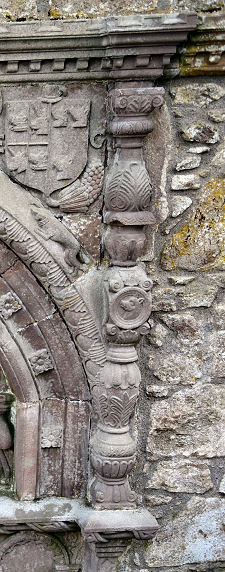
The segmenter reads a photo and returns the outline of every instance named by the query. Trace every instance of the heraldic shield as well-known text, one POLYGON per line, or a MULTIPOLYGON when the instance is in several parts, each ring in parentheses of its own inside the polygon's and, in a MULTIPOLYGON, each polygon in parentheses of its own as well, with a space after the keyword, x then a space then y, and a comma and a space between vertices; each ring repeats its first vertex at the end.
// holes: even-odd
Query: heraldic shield
POLYGON ((48 197, 55 191, 62 189, 76 180, 84 169, 87 162, 89 117, 90 109, 90 99, 86 98, 72 97, 68 95, 67 88, 62 86, 59 90, 52 86, 46 86, 39 92, 30 90, 30 99, 20 98, 8 100, 4 98, 1 117, 3 134, 1 137, 5 139, 4 146, 5 153, 1 155, 1 162, 3 170, 14 180, 23 185, 40 191, 48 197))

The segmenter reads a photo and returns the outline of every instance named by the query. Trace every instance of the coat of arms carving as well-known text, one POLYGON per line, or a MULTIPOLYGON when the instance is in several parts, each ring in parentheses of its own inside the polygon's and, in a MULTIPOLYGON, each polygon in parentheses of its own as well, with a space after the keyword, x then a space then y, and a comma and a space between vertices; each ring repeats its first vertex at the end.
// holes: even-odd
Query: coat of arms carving
MULTIPOLYGON (((74 197, 79 195, 79 202, 82 203, 80 195, 85 191, 84 186, 80 189, 71 187, 84 171, 88 160, 88 148, 90 136, 90 124, 91 96, 86 92, 81 90, 74 93, 65 86, 44 85, 41 89, 34 86, 27 89, 19 88, 15 91, 3 90, 0 121, 0 137, 2 141, 0 160, 1 167, 13 180, 27 188, 39 191, 45 195, 46 201, 51 203, 50 197, 55 191, 59 191, 67 187, 66 197, 57 193, 56 202, 52 201, 52 206, 59 206, 66 201, 65 210, 70 210, 67 206, 67 196, 69 191, 69 201, 72 210, 77 210, 74 197)), ((101 176, 101 160, 97 151, 96 156, 89 158, 88 167, 93 173, 95 178, 101 176)), ((83 204, 88 204, 84 197, 83 204)), ((95 199, 96 191, 92 197, 95 199)), ((96 130, 94 135, 99 135, 96 130)))

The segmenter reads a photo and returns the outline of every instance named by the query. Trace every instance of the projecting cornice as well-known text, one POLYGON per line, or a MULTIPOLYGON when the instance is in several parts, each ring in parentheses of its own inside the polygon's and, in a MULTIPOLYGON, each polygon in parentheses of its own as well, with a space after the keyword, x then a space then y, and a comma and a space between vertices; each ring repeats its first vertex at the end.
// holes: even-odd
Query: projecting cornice
POLYGON ((214 15, 202 16, 202 22, 195 31, 190 35, 190 39, 184 51, 181 61, 180 75, 185 76, 194 76, 207 75, 211 76, 224 74, 225 70, 225 12, 214 15))
POLYGON ((11 82, 77 80, 104 80, 110 79, 133 80, 144 79, 153 80, 163 74, 164 66, 169 64, 171 56, 175 54, 178 45, 186 40, 188 33, 196 27, 196 15, 185 13, 177 14, 166 14, 150 16, 146 15, 139 15, 124 17, 117 17, 78 21, 50 21, 26 23, 1 23, 0 28, 0 83, 11 82))

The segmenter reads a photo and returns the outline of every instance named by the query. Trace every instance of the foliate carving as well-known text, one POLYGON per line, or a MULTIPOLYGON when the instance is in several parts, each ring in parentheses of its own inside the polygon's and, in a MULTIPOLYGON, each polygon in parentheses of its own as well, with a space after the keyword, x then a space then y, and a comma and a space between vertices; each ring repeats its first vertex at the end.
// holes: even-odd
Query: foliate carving
POLYGON ((60 209, 64 212, 86 212, 88 208, 98 197, 101 193, 103 184, 104 167, 100 162, 99 164, 91 163, 86 169, 82 177, 72 185, 68 187, 64 190, 60 192, 59 199, 59 203, 60 209))
POLYGON ((59 286, 63 287, 70 283, 70 281, 65 271, 54 259, 48 251, 34 235, 29 231, 9 213, 2 208, 0 210, 0 239, 4 240, 31 268, 35 270, 36 275, 38 275, 43 283, 48 287, 59 286))
POLYGON ((89 382, 92 386, 98 382, 100 372, 106 361, 106 350, 95 321, 81 294, 78 289, 78 287, 73 286, 62 291, 61 296, 56 290, 55 294, 59 307, 61 307, 63 313, 72 333, 88 376, 89 382))
POLYGON ((98 413, 99 419, 106 425, 113 427, 123 427, 127 425, 131 416, 133 413, 135 405, 138 392, 134 392, 132 395, 127 392, 117 392, 112 395, 109 393, 102 393, 102 389, 99 390, 95 388, 93 391, 94 404, 98 413))
POLYGON ((0 299, 0 314, 4 319, 8 319, 15 313, 22 309, 22 304, 17 295, 11 292, 9 292, 6 294, 1 296, 0 299))
POLYGON ((45 372, 53 369, 53 364, 51 358, 46 349, 42 349, 40 350, 39 350, 33 355, 29 357, 29 361, 34 374, 35 375, 37 376, 45 372))
POLYGON ((94 408, 98 418, 98 425, 91 441, 91 460, 95 473, 95 478, 91 486, 91 494, 94 501, 105 508, 126 507, 134 505, 136 498, 135 492, 131 490, 128 480, 128 476, 135 462, 135 443, 129 431, 129 424, 134 412, 141 378, 139 369, 136 363, 137 359, 137 354, 133 344, 138 342, 140 336, 148 331, 149 325, 147 321, 151 311, 151 299, 150 290, 153 282, 147 276, 143 268, 135 266, 133 269, 117 267, 107 269, 104 274, 105 308, 103 319, 105 336, 110 341, 106 356, 107 360, 100 372, 99 382, 92 390, 94 408))
POLYGON ((111 91, 112 120, 110 126, 110 130, 115 139, 116 151, 113 164, 109 172, 105 187, 104 222, 111 225, 103 239, 103 245, 106 257, 109 256, 113 263, 120 266, 134 266, 138 258, 144 254, 145 238, 143 229, 144 225, 157 223, 151 209, 151 201, 152 187, 142 154, 143 137, 153 130, 153 123, 148 114, 155 108, 160 108, 163 103, 163 88, 142 87, 138 86, 117 88, 111 91))
MULTIPOLYGON (((121 347, 117 348, 117 352, 113 352, 114 346, 112 346, 107 354, 108 359, 100 373, 100 379, 103 385, 103 382, 107 390, 113 388, 123 390, 123 396, 125 391, 129 388, 138 388, 141 380, 140 371, 136 363, 132 361, 132 357, 131 353, 130 348, 123 348, 124 355, 128 353, 127 358, 130 360, 126 363, 121 363, 121 347), (110 359, 115 361, 109 361, 110 359)), ((137 359, 137 355, 135 351, 135 360, 137 359)))
POLYGON ((111 211, 133 211, 146 210, 150 207, 151 195, 151 185, 149 177, 145 167, 141 162, 132 162, 128 161, 121 169, 117 167, 111 174, 111 176, 108 181, 105 194, 105 209, 111 211))
POLYGON ((7 413, 8 413, 12 404, 13 399, 14 399, 12 395, 8 393, 0 393, 0 484, 9 484, 10 477, 12 468, 12 452, 13 440, 11 428, 7 417, 7 413))
POLYGON ((126 89, 127 88, 119 90, 118 88, 112 98, 112 107, 117 115, 125 115, 123 114, 132 115, 145 115, 149 113, 153 108, 160 107, 163 103, 163 89, 156 94, 155 88, 142 88, 134 89, 130 88, 126 89))
POLYGON ((42 428, 41 439, 41 447, 43 448, 47 448, 54 447, 52 448, 61 447, 62 443, 63 431, 61 426, 52 426, 48 427, 44 427, 42 428))
POLYGON ((106 233, 104 237, 104 241, 105 253, 109 255, 113 263, 114 264, 120 266, 132 266, 136 264, 137 258, 141 256, 144 250, 145 242, 146 239, 145 234, 142 228, 134 227, 122 227, 115 223, 110 230, 106 233))

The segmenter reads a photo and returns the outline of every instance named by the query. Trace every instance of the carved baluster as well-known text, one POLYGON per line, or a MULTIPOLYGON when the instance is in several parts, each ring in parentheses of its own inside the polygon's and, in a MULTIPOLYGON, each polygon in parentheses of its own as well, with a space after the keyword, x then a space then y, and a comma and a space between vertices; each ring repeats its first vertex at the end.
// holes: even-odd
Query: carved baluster
POLYGON ((103 240, 106 255, 111 259, 111 265, 103 274, 102 285, 105 300, 103 322, 105 339, 108 344, 107 361, 101 372, 100 383, 93 390, 93 399, 99 421, 91 443, 91 458, 96 476, 91 486, 92 499, 96 504, 105 508, 130 507, 135 504, 136 494, 131 490, 127 477, 134 465, 136 446, 130 432, 130 420, 133 415, 138 394, 141 377, 137 362, 136 344, 149 328, 148 320, 151 312, 151 298, 150 291, 152 284, 141 265, 137 265, 137 258, 144 253, 145 239, 144 226, 155 222, 151 208, 151 185, 142 154, 143 137, 153 129, 152 121, 148 117, 151 110, 163 104, 163 88, 127 86, 115 88, 111 94, 113 118, 111 124, 111 131, 115 139, 116 150, 113 164, 106 179, 104 217, 104 222, 109 225, 103 240))

